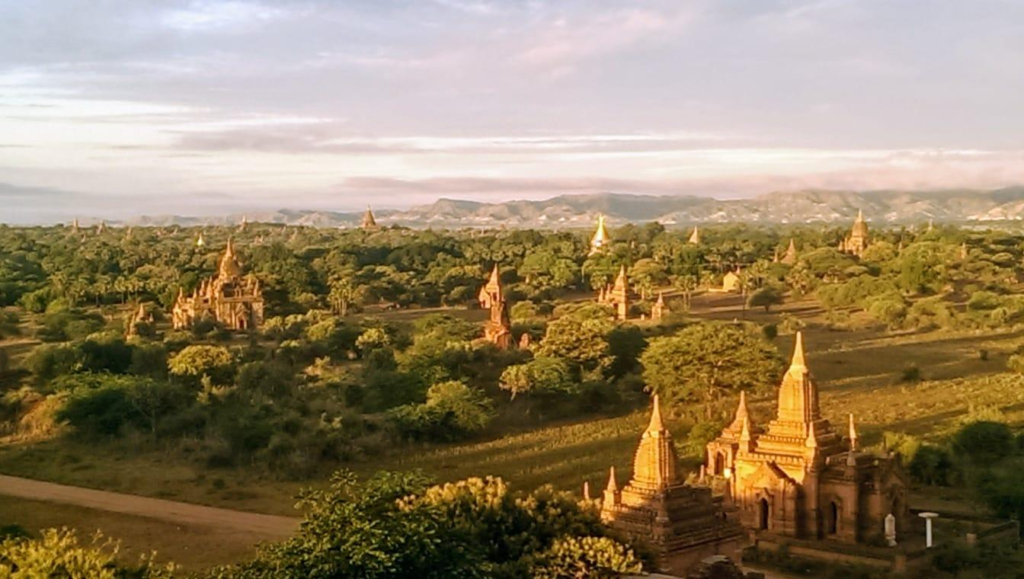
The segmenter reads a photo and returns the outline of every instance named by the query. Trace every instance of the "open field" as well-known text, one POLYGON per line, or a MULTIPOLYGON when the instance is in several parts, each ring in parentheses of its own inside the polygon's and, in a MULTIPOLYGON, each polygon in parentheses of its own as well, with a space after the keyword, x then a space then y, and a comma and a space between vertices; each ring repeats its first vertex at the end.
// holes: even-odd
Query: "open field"
POLYGON ((169 523, 149 518, 108 512, 69 505, 15 498, 0 495, 0 520, 17 523, 33 534, 42 529, 65 527, 76 530, 82 544, 89 544, 92 536, 99 530, 105 536, 120 541, 120 558, 127 562, 135 562, 141 555, 149 556, 155 552, 157 562, 173 561, 184 571, 198 570, 242 560, 252 555, 255 545, 271 538, 262 535, 200 525, 186 525, 169 523))

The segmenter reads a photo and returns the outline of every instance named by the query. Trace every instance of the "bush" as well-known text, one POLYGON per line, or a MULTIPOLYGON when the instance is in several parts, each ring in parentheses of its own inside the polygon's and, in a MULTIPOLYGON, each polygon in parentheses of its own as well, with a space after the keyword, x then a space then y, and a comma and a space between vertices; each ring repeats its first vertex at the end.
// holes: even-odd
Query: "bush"
POLYGON ((1024 354, 1014 354, 1009 357, 1007 361, 1007 367, 1010 371, 1020 375, 1024 375, 1024 354))
POLYGON ((915 363, 907 366, 901 371, 900 380, 903 382, 919 382, 922 378, 921 372, 919 368, 915 363))
POLYGON ((168 363, 168 368, 171 375, 184 379, 187 383, 197 386, 203 376, 208 376, 213 383, 219 385, 232 383, 235 368, 233 356, 226 348, 218 346, 200 345, 193 345, 185 348, 173 356, 168 363))
POLYGON ((403 437, 421 440, 455 440, 480 431, 488 425, 493 417, 493 405, 481 391, 473 389, 458 381, 446 381, 431 386, 427 393, 427 402, 420 405, 407 405, 397 408, 390 413, 390 417, 398 430, 403 437))
POLYGON ((930 445, 924 445, 917 449, 909 463, 908 470, 912 479, 918 483, 943 486, 950 484, 952 478, 951 474, 954 466, 949 455, 944 449, 930 445))
POLYGON ((1012 453, 1016 445, 1012 432, 1006 424, 989 421, 977 421, 966 425, 954 434, 951 443, 952 450, 958 458, 968 463, 978 466, 991 466, 1012 453))

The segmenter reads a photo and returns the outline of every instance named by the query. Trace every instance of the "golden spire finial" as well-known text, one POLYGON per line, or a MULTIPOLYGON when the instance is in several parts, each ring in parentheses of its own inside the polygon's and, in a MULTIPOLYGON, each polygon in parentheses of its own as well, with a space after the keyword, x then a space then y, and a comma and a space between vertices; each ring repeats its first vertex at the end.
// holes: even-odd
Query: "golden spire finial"
POLYGON ((589 481, 584 481, 582 491, 584 500, 591 500, 589 481))
POLYGON ((858 434, 856 429, 854 417, 853 413, 849 413, 849 428, 850 450, 852 451, 857 450, 858 442, 858 434))
POLYGON ((610 466, 610 471, 608 483, 606 488, 606 492, 613 492, 618 490, 616 478, 615 470, 614 466, 610 466))
POLYGON ((744 442, 750 441, 752 439, 750 423, 750 419, 746 414, 742 418, 742 425, 741 429, 740 440, 744 442))
POLYGON ((647 429, 648 432, 659 432, 665 430, 660 411, 660 399, 658 395, 654 395, 653 400, 653 409, 649 425, 647 429))
POLYGON ((813 423, 809 423, 807 427, 807 431, 806 446, 809 448, 816 448, 818 445, 814 425, 813 423))
POLYGON ((798 331, 796 334, 796 341, 791 364, 790 371, 796 369, 807 370, 804 351, 802 332, 798 331))

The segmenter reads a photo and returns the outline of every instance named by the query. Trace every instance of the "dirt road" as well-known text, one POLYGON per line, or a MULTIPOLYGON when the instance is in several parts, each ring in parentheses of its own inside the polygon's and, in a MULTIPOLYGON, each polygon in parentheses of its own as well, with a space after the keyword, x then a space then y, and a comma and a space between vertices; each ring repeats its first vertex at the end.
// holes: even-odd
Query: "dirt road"
POLYGON ((192 504, 57 484, 12 476, 0 475, 0 494, 26 499, 72 505, 103 511, 139 516, 178 524, 203 526, 263 536, 269 539, 283 539, 293 534, 298 529, 299 519, 295 518, 244 512, 192 504))

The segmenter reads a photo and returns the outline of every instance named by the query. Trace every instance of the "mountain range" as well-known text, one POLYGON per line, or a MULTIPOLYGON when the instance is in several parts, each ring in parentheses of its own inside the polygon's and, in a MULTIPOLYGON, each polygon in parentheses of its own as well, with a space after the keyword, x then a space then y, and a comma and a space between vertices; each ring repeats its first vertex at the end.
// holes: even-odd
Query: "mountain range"
MULTIPOLYGON (((440 199, 432 204, 401 210, 377 209, 374 213, 379 224, 445 228, 474 227, 560 228, 589 227, 601 213, 612 223, 657 221, 669 227, 711 223, 746 223, 779 224, 848 222, 861 210, 869 221, 884 224, 912 223, 928 220, 961 223, 1024 220, 1024 186, 992 190, 902 191, 897 190, 856 192, 852 191, 811 190, 771 193, 752 198, 727 200, 693 196, 659 196, 610 193, 559 196, 540 201, 516 200, 498 203, 486 203, 466 200, 440 199)), ((249 221, 323 227, 353 227, 359 225, 363 212, 341 212, 310 210, 252 211, 245 216, 249 221)), ((243 218, 242 213, 220 217, 149 216, 128 220, 127 225, 211 225, 237 223, 243 218)))

